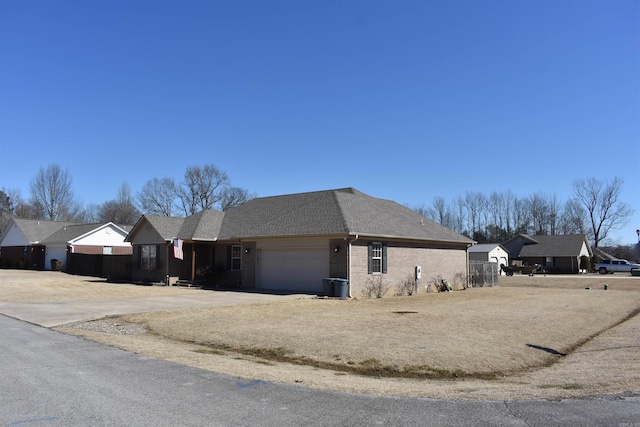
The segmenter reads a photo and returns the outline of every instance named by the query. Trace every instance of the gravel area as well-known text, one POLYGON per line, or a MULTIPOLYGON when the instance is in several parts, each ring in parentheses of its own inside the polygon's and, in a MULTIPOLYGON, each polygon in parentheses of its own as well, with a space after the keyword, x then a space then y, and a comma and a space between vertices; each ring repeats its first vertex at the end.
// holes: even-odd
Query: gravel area
POLYGON ((138 335, 145 334, 148 332, 147 328, 140 324, 126 322, 119 318, 105 318, 97 320, 85 322, 78 322, 64 325, 64 328, 79 329, 103 333, 121 335, 138 335))

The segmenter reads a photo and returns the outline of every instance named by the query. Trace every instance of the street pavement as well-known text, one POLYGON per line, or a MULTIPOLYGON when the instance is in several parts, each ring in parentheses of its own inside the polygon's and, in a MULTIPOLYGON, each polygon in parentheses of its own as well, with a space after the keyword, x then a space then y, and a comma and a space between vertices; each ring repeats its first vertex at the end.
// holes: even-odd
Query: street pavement
POLYGON ((606 426, 640 426, 640 395, 623 395, 571 400, 493 401, 459 401, 375 396, 334 392, 234 377, 189 367, 129 352, 6 317, 0 315, 0 426, 283 426, 606 426))

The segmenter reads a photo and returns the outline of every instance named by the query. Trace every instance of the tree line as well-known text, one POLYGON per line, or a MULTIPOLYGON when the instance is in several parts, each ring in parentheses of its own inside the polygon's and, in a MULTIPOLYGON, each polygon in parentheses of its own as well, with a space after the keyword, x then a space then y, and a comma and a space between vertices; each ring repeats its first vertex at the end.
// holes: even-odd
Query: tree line
MULTIPOLYGON (((621 198, 623 182, 620 178, 601 180, 591 177, 573 181, 573 197, 561 202, 555 194, 537 193, 521 198, 510 191, 486 194, 469 191, 447 203, 443 197, 435 197, 430 207, 425 205, 410 207, 415 211, 455 231, 481 243, 506 241, 518 234, 549 235, 587 234, 596 248, 615 230, 623 226, 634 211, 621 198)), ((52 164, 39 170, 30 182, 30 198, 24 201, 18 191, 4 188, 0 191, 0 230, 4 229, 12 217, 77 222, 113 222, 117 224, 133 224, 144 214, 167 216, 189 216, 206 209, 227 210, 252 199, 256 196, 243 188, 233 186, 227 174, 213 165, 187 167, 180 182, 170 178, 155 178, 148 180, 135 196, 126 181, 121 184, 115 199, 99 204, 82 205, 74 196, 71 175, 58 164, 52 164)))
POLYGON ((478 192, 467 192, 456 197, 448 203, 440 196, 434 198, 431 206, 422 205, 411 208, 421 214, 455 231, 481 243, 489 243, 504 242, 519 234, 540 235, 553 235, 586 234, 596 248, 615 230, 625 225, 628 219, 634 212, 629 205, 621 200, 623 181, 619 177, 609 181, 592 178, 573 180, 573 197, 563 202, 554 194, 536 193, 526 197, 519 197, 510 191, 502 192, 494 192, 488 195, 478 192))
POLYGON ((0 192, 0 230, 3 230, 13 217, 29 219, 76 222, 112 222, 123 225, 135 223, 142 214, 166 216, 189 216, 206 209, 227 210, 256 197, 246 189, 233 186, 227 173, 212 165, 187 167, 181 181, 170 178, 154 178, 148 181, 138 193, 134 194, 128 183, 123 182, 119 188, 115 198, 100 204, 91 204, 84 206, 76 198, 73 191, 73 181, 69 171, 56 164, 52 164, 46 167, 41 167, 30 182, 30 196, 25 201, 18 190, 2 188, 0 192))

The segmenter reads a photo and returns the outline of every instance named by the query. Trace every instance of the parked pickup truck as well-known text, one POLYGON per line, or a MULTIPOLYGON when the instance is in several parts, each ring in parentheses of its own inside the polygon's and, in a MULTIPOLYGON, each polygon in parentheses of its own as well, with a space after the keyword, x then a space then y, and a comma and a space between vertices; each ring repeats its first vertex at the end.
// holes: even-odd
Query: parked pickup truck
POLYGON ((626 272, 630 273, 633 269, 640 269, 640 264, 635 264, 630 262, 626 260, 603 260, 602 262, 595 265, 595 269, 601 274, 605 274, 619 272, 626 272))

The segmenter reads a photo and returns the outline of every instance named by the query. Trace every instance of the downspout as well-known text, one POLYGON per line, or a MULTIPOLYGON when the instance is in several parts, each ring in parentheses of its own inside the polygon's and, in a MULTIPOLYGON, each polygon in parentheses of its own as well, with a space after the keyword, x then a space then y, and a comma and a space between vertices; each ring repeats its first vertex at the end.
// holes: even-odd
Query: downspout
POLYGON ((469 288, 470 286, 470 265, 469 254, 468 249, 474 244, 468 244, 466 250, 465 249, 466 257, 466 280, 467 282, 466 287, 469 288))
POLYGON ((350 240, 346 236, 345 240, 347 243, 347 278, 349 285, 349 298, 352 298, 352 292, 351 294, 352 289, 351 270, 351 244, 357 240, 358 240, 359 236, 357 233, 354 238, 350 240))

